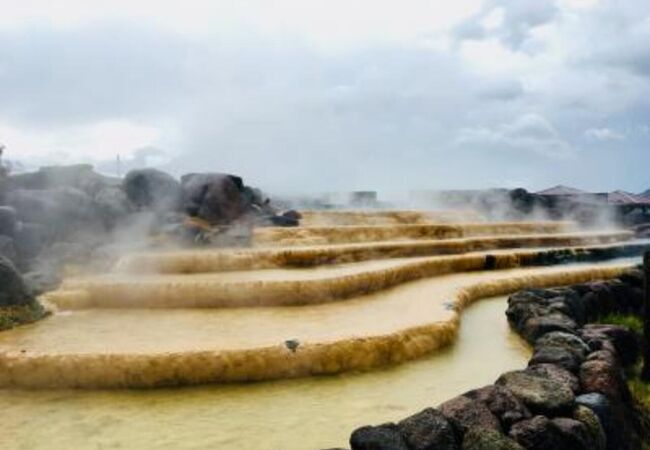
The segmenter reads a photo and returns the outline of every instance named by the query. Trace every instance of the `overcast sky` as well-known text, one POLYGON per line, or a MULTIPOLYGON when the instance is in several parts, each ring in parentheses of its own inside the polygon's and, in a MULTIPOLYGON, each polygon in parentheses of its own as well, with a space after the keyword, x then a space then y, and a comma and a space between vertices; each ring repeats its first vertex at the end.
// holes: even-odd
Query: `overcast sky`
POLYGON ((90 161, 106 172, 115 172, 117 154, 124 164, 157 166, 178 174, 188 171, 220 171, 241 174, 249 183, 277 192, 312 192, 324 190, 509 187, 522 186, 534 190, 561 183, 598 191, 620 188, 637 192, 650 187, 650 3, 646 0, 479 0, 429 1, 335 0, 183 1, 171 6, 159 1, 24 0, 2 4, 0 18, 0 142, 7 146, 6 157, 30 166, 90 161))

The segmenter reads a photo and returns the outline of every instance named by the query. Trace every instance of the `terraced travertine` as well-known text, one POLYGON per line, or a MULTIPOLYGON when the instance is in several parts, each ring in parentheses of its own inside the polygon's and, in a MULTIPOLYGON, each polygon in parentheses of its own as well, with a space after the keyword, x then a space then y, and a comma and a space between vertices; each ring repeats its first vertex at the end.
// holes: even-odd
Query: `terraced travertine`
POLYGON ((254 230, 254 242, 259 245, 322 245, 346 243, 386 241, 394 240, 433 239, 446 239, 485 236, 504 236, 575 231, 575 224, 571 222, 550 222, 507 222, 448 224, 349 225, 339 226, 266 227, 254 230))
POLYGON ((381 259, 453 254, 508 248, 594 245, 628 241, 633 237, 633 233, 626 231, 583 232, 510 236, 486 236, 456 239, 413 240, 386 242, 372 242, 332 245, 276 247, 244 249, 162 251, 155 253, 136 253, 123 257, 116 265, 117 272, 138 273, 201 273, 208 272, 268 269, 282 267, 308 267, 329 264, 338 264, 381 259))
POLYGON ((449 275, 418 281, 349 301, 309 306, 244 309, 168 310, 89 310, 55 315, 48 320, 0 333, 0 386, 49 387, 141 387, 258 380, 369 369, 416 358, 452 342, 457 332, 462 309, 475 299, 506 294, 525 287, 540 287, 576 283, 617 276, 631 264, 594 264, 583 266, 504 270, 449 275), (296 339, 299 344, 294 352, 285 345, 285 340, 296 339))
POLYGON ((301 210, 302 217, 301 226, 330 226, 353 225, 379 225, 416 224, 445 223, 453 223, 484 220, 481 216, 473 211, 436 211, 406 210, 301 210))
MULTIPOLYGON (((503 269, 536 265, 546 255, 553 255, 559 249, 498 250, 487 253, 478 252, 461 255, 372 261, 307 269, 275 269, 188 274, 143 274, 139 275, 115 274, 66 280, 59 290, 47 294, 44 299, 62 309, 105 308, 208 308, 306 305, 336 301, 383 290, 406 282, 439 275, 485 270, 487 256, 491 254, 493 269, 503 269)), ((577 255, 598 250, 617 248, 617 244, 604 246, 570 247, 564 248, 577 255)))

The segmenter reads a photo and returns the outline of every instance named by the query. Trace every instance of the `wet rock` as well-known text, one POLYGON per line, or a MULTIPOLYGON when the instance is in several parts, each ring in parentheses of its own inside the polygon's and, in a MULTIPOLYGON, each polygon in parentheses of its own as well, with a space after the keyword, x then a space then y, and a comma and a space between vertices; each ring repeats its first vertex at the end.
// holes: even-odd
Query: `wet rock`
POLYGON ((464 396, 459 396, 440 405, 439 408, 440 412, 462 433, 466 432, 469 428, 476 427, 492 429, 501 433, 501 426, 498 419, 482 402, 473 400, 464 396))
POLYGON ((133 170, 126 175, 123 181, 123 188, 129 201, 138 209, 149 209, 158 212, 163 212, 175 210, 179 207, 181 196, 181 187, 179 182, 169 174, 152 168, 133 170))
POLYGON ((607 397, 599 393, 589 393, 576 397, 576 405, 584 407, 593 412, 597 417, 604 431, 606 438, 606 448, 609 450, 617 450, 625 448, 625 439, 623 433, 623 428, 614 414, 611 404, 607 397))
POLYGON ((584 362, 580 368, 580 380, 583 391, 589 393, 596 392, 604 395, 611 399, 617 400, 629 398, 629 391, 621 370, 618 365, 609 361, 602 359, 595 359, 584 362))
POLYGON ((605 450, 606 444, 606 436, 602 425, 596 414, 590 409, 585 406, 577 405, 572 416, 576 420, 582 422, 587 427, 587 431, 589 435, 593 450, 605 450))
POLYGON ((531 419, 521 421, 514 425, 510 431, 509 436, 522 446, 528 450, 572 450, 564 444, 564 440, 560 430, 555 427, 549 419, 543 416, 536 416, 531 419))
POLYGON ((409 450, 396 424, 385 424, 377 426, 366 426, 358 429, 353 432, 350 439, 350 443, 352 450, 409 450))
POLYGON ((628 366, 634 364, 640 356, 640 347, 638 339, 635 333, 628 328, 623 326, 595 324, 588 324, 583 327, 581 334, 586 341, 602 339, 604 337, 611 341, 615 348, 617 354, 623 365, 628 366))
POLYGON ((534 373, 523 371, 513 371, 502 375, 495 384, 506 387, 530 409, 534 413, 555 415, 572 409, 574 398, 573 392, 569 386, 534 373))
POLYGON ((532 357, 529 362, 529 366, 533 366, 539 364, 553 364, 563 368, 571 372, 577 372, 583 359, 570 350, 565 347, 553 346, 536 346, 532 357))
POLYGON ((183 198, 183 209, 188 215, 199 218, 213 224, 228 224, 243 216, 247 212, 250 205, 249 200, 244 195, 244 187, 242 178, 233 175, 214 173, 204 173, 200 174, 186 174, 181 179, 183 198))
POLYGON ((580 385, 579 378, 568 370, 553 364, 537 364, 527 368, 526 372, 532 373, 567 386, 576 394, 580 391, 580 385))
POLYGON ((13 207, 7 206, 0 206, 0 235, 8 236, 13 237, 16 229, 17 223, 16 211, 13 207))
POLYGON ((457 450, 459 447, 455 437, 454 431, 452 426, 442 413, 432 408, 428 408, 420 412, 401 421, 398 425, 404 440, 411 450, 457 450))
POLYGON ((537 317, 532 317, 525 321, 520 331, 523 337, 529 342, 534 342, 539 338, 545 334, 556 331, 569 333, 570 334, 577 334, 577 324, 564 314, 556 313, 546 315, 537 317))
POLYGON ((512 439, 496 431, 490 429, 472 428, 463 436, 462 450, 526 450, 512 439))
POLYGON ((531 413, 521 401, 508 389, 502 386, 494 385, 490 385, 483 388, 467 392, 464 396, 484 403, 488 408, 499 420, 504 429, 508 429, 516 422, 532 417, 531 413))
POLYGON ((549 346, 566 348, 583 360, 590 351, 589 346, 579 337, 573 334, 555 331, 545 334, 535 341, 535 347, 549 346))
POLYGON ((12 262, 5 257, 0 256, 0 307, 5 306, 24 305, 29 303, 33 300, 28 289, 21 276, 12 262))
POLYGON ((581 422, 570 418, 554 418, 552 421, 552 425, 559 430, 566 449, 567 448, 573 450, 594 450, 594 443, 590 434, 587 426, 581 422))

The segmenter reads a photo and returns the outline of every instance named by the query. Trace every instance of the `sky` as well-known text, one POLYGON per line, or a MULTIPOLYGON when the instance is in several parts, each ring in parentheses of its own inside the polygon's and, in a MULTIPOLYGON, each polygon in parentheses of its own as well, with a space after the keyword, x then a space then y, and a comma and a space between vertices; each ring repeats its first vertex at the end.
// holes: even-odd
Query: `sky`
POLYGON ((205 0, 165 1, 0 0, 0 144, 6 145, 5 158, 28 168, 51 164, 88 163, 111 175, 130 167, 154 166, 176 174, 200 171, 230 172, 243 176, 246 182, 271 192, 286 193, 376 189, 387 190, 523 187, 533 191, 560 183, 596 191, 623 189, 638 193, 650 187, 650 3, 646 0, 481 0, 428 1, 338 0, 205 0))

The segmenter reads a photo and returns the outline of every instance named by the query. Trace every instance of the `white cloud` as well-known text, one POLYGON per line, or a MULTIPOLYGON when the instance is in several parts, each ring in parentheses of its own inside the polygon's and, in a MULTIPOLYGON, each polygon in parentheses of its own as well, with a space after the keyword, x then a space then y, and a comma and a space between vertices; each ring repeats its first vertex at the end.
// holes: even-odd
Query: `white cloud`
POLYGON ((626 136, 624 134, 608 128, 591 128, 586 130, 584 134, 587 138, 599 141, 619 141, 624 140, 626 136))
POLYGON ((461 129, 456 139, 456 144, 462 146, 483 147, 489 149, 508 149, 535 153, 550 158, 564 158, 575 156, 575 151, 570 144, 563 139, 553 125, 545 118, 537 114, 525 114, 511 122, 491 127, 477 127, 461 129))

